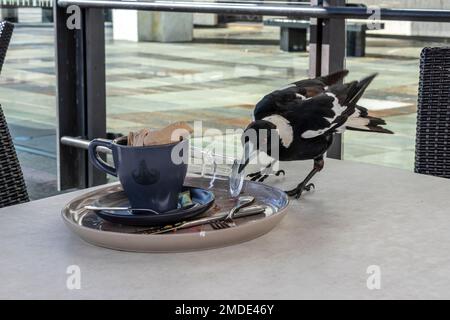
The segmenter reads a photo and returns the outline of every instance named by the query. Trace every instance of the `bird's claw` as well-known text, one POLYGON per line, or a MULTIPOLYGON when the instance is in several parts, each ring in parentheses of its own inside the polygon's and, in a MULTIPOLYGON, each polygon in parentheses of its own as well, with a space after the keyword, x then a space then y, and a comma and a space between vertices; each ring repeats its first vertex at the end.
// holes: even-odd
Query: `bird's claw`
MULTIPOLYGON (((262 182, 269 177, 269 174, 265 174, 260 171, 260 172, 251 173, 247 175, 248 179, 249 177, 251 181, 262 182)), ((279 176, 281 174, 285 175, 285 171, 283 170, 279 170, 273 173, 275 176, 279 176)))
POLYGON ((259 175, 252 178, 251 177, 251 181, 262 182, 269 176, 267 175, 263 175, 261 174, 259 175))
POLYGON ((252 173, 247 175, 247 177, 249 177, 251 181, 263 182, 268 176, 269 175, 264 175, 260 172, 255 172, 257 173, 252 173))
POLYGON ((279 170, 274 173, 275 176, 279 176, 281 173, 284 177, 285 175, 285 171, 283 170, 279 170))
POLYGON ((261 176, 261 172, 253 172, 255 173, 251 173, 247 175, 248 178, 252 178, 254 177, 261 176))
POLYGON ((315 185, 312 183, 305 185, 302 183, 294 189, 292 190, 286 191, 286 194, 291 197, 296 197, 294 198, 299 199, 304 191, 308 191, 308 192, 315 188, 315 185))

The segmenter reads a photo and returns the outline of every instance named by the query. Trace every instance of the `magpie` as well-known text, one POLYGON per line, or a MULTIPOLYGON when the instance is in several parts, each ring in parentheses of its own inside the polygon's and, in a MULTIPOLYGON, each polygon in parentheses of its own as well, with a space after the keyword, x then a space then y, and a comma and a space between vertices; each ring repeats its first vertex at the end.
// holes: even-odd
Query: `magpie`
MULTIPOLYGON (((313 79, 300 80, 267 95, 255 106, 254 115, 254 121, 247 126, 242 137, 244 148, 244 155, 238 169, 239 175, 260 150, 272 157, 277 156, 268 166, 259 172, 248 175, 252 180, 262 182, 268 177, 268 172, 276 161, 314 160, 313 168, 306 178, 293 189, 285 192, 290 196, 300 197, 304 191, 308 191, 315 187, 310 181, 315 174, 324 168, 324 155, 333 142, 333 136, 337 133, 342 133, 345 129, 393 134, 393 132, 382 127, 386 122, 382 119, 370 116, 367 109, 356 104, 377 74, 373 74, 359 81, 340 84, 344 77, 348 74, 348 70, 342 70, 324 77, 320 77, 313 79), (271 150, 273 139, 277 139, 278 151, 271 150), (253 135, 254 139, 249 139, 253 135)), ((282 169, 273 173, 277 175, 286 174, 282 169)))

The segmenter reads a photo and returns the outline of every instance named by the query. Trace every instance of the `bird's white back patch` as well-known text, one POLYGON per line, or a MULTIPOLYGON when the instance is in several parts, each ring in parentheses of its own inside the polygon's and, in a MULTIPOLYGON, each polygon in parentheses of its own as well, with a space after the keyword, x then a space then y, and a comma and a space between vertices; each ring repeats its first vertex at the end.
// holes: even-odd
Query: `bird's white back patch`
POLYGON ((337 125, 337 123, 333 123, 333 121, 335 121, 337 117, 341 115, 347 108, 346 106, 341 106, 338 99, 333 93, 329 92, 325 93, 325 94, 333 98, 332 106, 331 110, 334 112, 334 116, 331 118, 327 117, 323 117, 330 123, 330 126, 316 130, 308 130, 304 132, 301 136, 306 139, 313 138, 319 136, 323 134, 337 125))
POLYGON ((285 118, 279 115, 272 115, 267 117, 263 118, 263 120, 273 123, 277 128, 278 133, 280 137, 282 145, 286 148, 290 146, 293 141, 293 129, 289 121, 285 118))
POLYGON ((341 106, 338 99, 333 93, 329 92, 325 93, 325 94, 331 97, 333 97, 333 104, 332 111, 336 114, 332 117, 334 118, 324 118, 326 119, 331 123, 347 109, 347 107, 345 106, 341 106))
POLYGON ((361 112, 357 109, 355 109, 355 111, 348 119, 345 124, 346 127, 349 127, 364 130, 371 130, 367 127, 371 121, 367 118, 365 118, 361 117, 361 112))
POLYGON ((349 118, 355 118, 360 117, 361 113, 358 109, 355 108, 355 110, 349 118))

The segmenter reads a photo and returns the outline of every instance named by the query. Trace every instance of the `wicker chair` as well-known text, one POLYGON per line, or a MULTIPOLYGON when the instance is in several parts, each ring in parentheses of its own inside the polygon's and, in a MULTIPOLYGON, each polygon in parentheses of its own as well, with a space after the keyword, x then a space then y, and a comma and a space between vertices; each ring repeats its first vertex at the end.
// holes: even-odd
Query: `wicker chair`
MULTIPOLYGON (((29 201, 29 199, 21 168, 17 156, 5 118, 0 105, 0 208, 29 201)), ((0 72, 2 67, 12 34, 13 28, 13 24, 6 22, 0 22, 0 72)))
POLYGON ((22 172, 15 150, 1 107, 0 108, 0 208, 29 201, 28 195, 22 172))
POLYGON ((10 41, 13 32, 14 26, 12 23, 5 21, 0 21, 0 74, 2 69, 2 68, 6 54, 10 41))
POLYGON ((416 143, 415 172, 425 174, 442 177, 450 178, 450 67, 450 48, 424 48, 421 55, 417 126, 416 143))

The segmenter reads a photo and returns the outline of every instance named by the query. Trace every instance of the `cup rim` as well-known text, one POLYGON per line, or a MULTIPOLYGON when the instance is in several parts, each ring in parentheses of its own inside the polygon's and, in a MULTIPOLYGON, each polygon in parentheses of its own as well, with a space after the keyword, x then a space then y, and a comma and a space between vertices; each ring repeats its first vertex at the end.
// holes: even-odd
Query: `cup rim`
POLYGON ((119 145, 118 141, 127 139, 129 137, 125 136, 123 136, 118 138, 117 138, 112 141, 113 145, 123 148, 143 149, 147 149, 154 148, 163 147, 174 146, 178 144, 184 142, 186 142, 190 139, 183 139, 179 141, 174 142, 165 144, 161 144, 146 146, 132 146, 120 144, 119 145))

